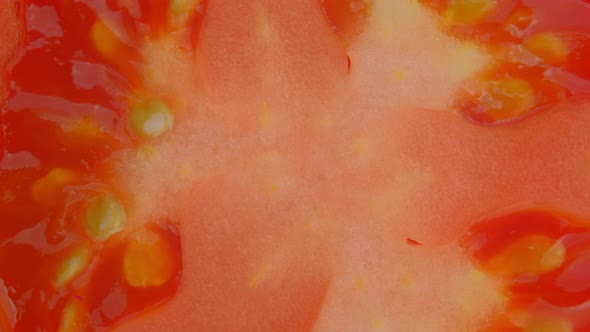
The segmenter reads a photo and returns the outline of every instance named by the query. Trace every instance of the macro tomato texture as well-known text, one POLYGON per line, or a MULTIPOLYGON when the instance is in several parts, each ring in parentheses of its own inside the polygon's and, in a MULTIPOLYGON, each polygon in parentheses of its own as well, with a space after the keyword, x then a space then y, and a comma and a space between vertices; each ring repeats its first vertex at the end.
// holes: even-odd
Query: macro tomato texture
POLYGON ((0 2, 0 69, 0 268, 0 331, 360 331, 493 332, 515 331, 590 332, 590 3, 582 0, 99 0, 20 0, 0 2))

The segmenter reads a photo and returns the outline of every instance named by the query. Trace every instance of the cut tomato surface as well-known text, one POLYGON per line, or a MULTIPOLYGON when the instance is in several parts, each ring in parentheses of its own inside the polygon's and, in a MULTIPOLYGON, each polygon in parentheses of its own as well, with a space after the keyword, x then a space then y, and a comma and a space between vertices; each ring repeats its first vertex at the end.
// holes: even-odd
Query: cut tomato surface
POLYGON ((590 326, 588 318, 590 257, 590 70, 590 4, 580 0, 462 0, 435 1, 341 0, 270 1, 190 0, 150 1, 117 0, 26 0, 0 4, 0 16, 8 29, 0 37, 0 100, 0 329, 10 331, 387 331, 586 331, 590 326))

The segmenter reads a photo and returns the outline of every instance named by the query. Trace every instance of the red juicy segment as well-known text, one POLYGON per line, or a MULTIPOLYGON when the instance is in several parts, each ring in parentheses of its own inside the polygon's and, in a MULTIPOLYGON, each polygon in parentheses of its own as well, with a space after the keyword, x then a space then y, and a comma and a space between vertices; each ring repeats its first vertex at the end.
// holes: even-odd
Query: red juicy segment
MULTIPOLYGON (((97 264, 93 269, 93 273, 89 278, 87 285, 78 295, 87 308, 91 326, 100 327, 107 327, 118 323, 127 316, 141 311, 155 304, 159 304, 173 295, 179 287, 182 268, 182 256, 180 242, 180 235, 176 226, 163 224, 150 227, 152 231, 162 235, 165 241, 171 245, 171 251, 174 258, 172 267, 174 275, 166 277, 167 281, 157 287, 135 287, 127 282, 122 266, 126 257, 126 252, 131 244, 119 240, 103 248, 97 264)), ((158 258, 144 252, 146 263, 150 264, 162 269, 158 258)))
POLYGON ((470 119, 478 123, 489 124, 518 120, 551 103, 568 98, 577 92, 580 79, 588 79, 586 65, 579 60, 588 57, 588 36, 583 34, 571 34, 566 27, 568 22, 560 18, 547 23, 536 18, 544 14, 542 1, 501 0, 465 0, 437 1, 423 0, 422 3, 433 8, 441 17, 441 28, 454 36, 471 40, 483 45, 499 58, 490 68, 477 74, 465 84, 464 89, 458 95, 455 104, 457 109, 470 119), (557 81, 552 78, 552 73, 564 69, 576 76, 557 81))
MULTIPOLYGON (((165 235, 177 226, 163 224, 169 230, 155 231, 163 237, 159 243, 136 246, 136 253, 121 260, 122 254, 130 251, 125 238, 117 237, 105 243, 86 244, 84 223, 89 221, 83 201, 109 189, 97 172, 105 157, 121 147, 130 146, 132 141, 126 123, 127 101, 134 89, 141 89, 141 57, 138 51, 145 38, 156 38, 171 31, 168 2, 157 1, 140 3, 111 1, 104 2, 42 1, 26 1, 17 6, 24 25, 24 42, 11 67, 9 87, 2 111, 2 169, 0 176, 4 198, 0 216, 10 222, 2 228, 2 278, 8 285, 10 298, 17 303, 18 317, 8 322, 6 329, 23 331, 41 328, 65 331, 112 325, 125 317, 170 297, 176 292, 182 269, 179 234, 165 235), (153 255, 170 263, 171 273, 163 276, 165 283, 150 281, 155 272, 147 271, 147 285, 128 285, 130 276, 125 266, 141 264, 144 254, 153 255), (170 254, 158 256, 164 246, 171 248, 170 254), (36 267, 40 268, 40 273, 31 273, 36 267), (89 261, 88 255, 100 257, 89 261)), ((198 29, 185 26, 179 34, 187 36, 188 45, 198 29)), ((104 218, 103 214, 115 205, 105 205, 97 209, 93 218, 104 218)), ((184 16, 197 23, 199 7, 184 16)))
MULTIPOLYGON (((489 218, 473 225, 462 239, 462 244, 481 268, 488 273, 499 276, 508 300, 505 313, 514 324, 526 330, 531 329, 535 326, 551 326, 561 332, 556 326, 570 326, 570 331, 584 331, 589 325, 587 304, 590 299, 590 284, 588 277, 590 267, 590 223, 586 220, 580 220, 573 217, 540 209, 529 209, 506 213, 489 218)), ((504 331, 505 327, 496 326, 496 331, 504 331)))

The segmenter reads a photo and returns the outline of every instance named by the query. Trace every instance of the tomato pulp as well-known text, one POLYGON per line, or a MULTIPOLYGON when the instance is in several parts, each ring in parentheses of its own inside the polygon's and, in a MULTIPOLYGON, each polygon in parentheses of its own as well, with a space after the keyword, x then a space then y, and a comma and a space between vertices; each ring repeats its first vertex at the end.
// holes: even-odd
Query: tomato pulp
POLYGON ((8 73, 0 83, 2 101, 0 141, 0 325, 4 330, 237 331, 423 330, 428 331, 585 331, 590 324, 586 318, 589 230, 590 94, 590 6, 583 1, 507 0, 390 1, 308 0, 295 2, 207 0, 136 1, 132 0, 28 0, 0 5, 8 30, 0 41, 0 65, 8 73))

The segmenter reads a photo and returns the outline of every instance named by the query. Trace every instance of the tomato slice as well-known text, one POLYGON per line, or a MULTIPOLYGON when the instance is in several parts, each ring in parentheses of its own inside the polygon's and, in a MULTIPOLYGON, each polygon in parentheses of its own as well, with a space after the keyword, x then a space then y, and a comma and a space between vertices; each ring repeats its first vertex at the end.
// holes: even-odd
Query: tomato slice
POLYGON ((558 8, 547 0, 352 1, 348 0, 307 0, 294 2, 209 0, 159 1, 108 0, 76 1, 25 0, 0 6, 0 15, 11 29, 0 40, 0 66, 9 73, 0 86, 0 219, 9 221, 0 226, 0 327, 7 330, 228 331, 333 331, 338 330, 513 331, 530 330, 583 331, 588 327, 584 305, 589 299, 587 246, 590 146, 589 23, 590 7, 584 1, 564 0, 558 8))

